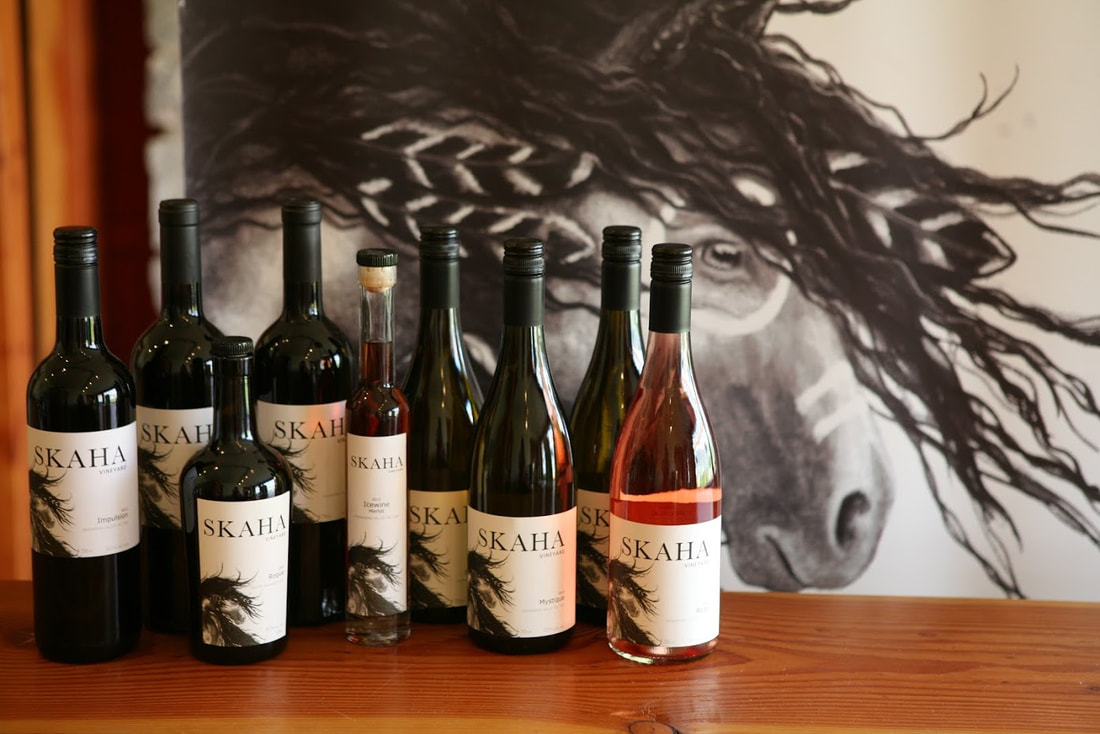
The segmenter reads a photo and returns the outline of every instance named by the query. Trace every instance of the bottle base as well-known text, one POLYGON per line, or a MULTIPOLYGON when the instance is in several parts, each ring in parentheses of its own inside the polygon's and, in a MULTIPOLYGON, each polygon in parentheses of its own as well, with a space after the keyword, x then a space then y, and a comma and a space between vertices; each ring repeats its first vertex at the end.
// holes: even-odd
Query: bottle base
POLYGON ((644 664, 666 664, 692 661, 708 655, 717 648, 717 638, 704 643, 686 646, 674 647, 640 645, 621 639, 609 638, 608 643, 612 650, 622 657, 632 661, 644 664))
POLYGON ((578 604, 576 607, 576 620, 590 625, 602 628, 606 628, 607 622, 607 612, 606 608, 597 608, 578 604))
POLYGON ((288 638, 284 636, 271 642, 258 645, 243 647, 235 647, 211 645, 201 642, 192 641, 192 653, 196 659, 208 663, 218 665, 241 665, 259 662, 275 657, 284 651, 288 638))
POLYGON ((109 661, 120 657, 132 651, 137 647, 141 632, 135 631, 120 638, 102 645, 90 645, 86 646, 63 644, 59 645, 45 644, 40 640, 36 638, 36 646, 43 658, 54 662, 72 664, 91 664, 109 661))
POLYGON ((349 643, 365 646, 386 646, 396 644, 409 637, 411 632, 408 611, 395 615, 371 617, 361 617, 357 615, 347 614, 345 620, 345 638, 349 643))
POLYGON ((503 654, 516 655, 535 654, 553 651, 565 646, 572 637, 574 627, 552 635, 527 638, 497 637, 468 627, 467 631, 470 638, 477 646, 489 651, 503 654))
POLYGON ((428 607, 411 610, 412 622, 432 624, 445 624, 464 623, 467 618, 467 611, 465 606, 459 607, 428 607))

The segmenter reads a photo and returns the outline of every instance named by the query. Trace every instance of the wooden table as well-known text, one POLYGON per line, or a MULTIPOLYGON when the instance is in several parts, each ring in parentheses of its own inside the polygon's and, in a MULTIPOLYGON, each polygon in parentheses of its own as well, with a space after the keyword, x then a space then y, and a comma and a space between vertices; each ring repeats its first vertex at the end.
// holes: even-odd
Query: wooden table
POLYGON ((334 732, 632 732, 639 734, 710 732, 889 732, 912 731, 997 732, 1100 732, 1100 605, 999 600, 968 600, 735 593, 723 594, 720 648, 710 656, 690 664, 648 667, 621 660, 607 648, 601 629, 581 625, 567 649, 539 656, 507 657, 481 651, 466 640, 464 627, 415 625, 411 639, 391 648, 363 649, 343 642, 340 625, 293 630, 286 653, 274 660, 247 667, 223 668, 193 661, 183 638, 145 633, 138 650, 118 660, 90 666, 62 665, 42 660, 33 644, 29 582, 0 582, 0 732, 309 731, 334 732))

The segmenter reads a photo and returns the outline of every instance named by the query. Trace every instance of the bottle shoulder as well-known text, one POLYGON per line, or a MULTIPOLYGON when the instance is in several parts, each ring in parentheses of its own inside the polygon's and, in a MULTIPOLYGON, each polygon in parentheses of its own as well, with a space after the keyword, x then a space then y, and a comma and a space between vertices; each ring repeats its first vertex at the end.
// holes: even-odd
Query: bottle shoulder
POLYGON ((180 475, 181 490, 193 496, 207 499, 233 501, 269 498, 290 491, 291 475, 285 459, 277 452, 257 441, 217 438, 197 453, 188 461, 180 475))
POLYGON ((211 349, 214 340, 222 335, 221 331, 205 320, 189 319, 176 319, 170 320, 162 317, 149 326, 137 339, 132 350, 130 363, 136 371, 148 365, 188 365, 198 362, 212 362, 211 349))
POLYGON ((29 377, 27 391, 28 398, 45 399, 52 395, 63 395, 78 394, 95 401, 99 395, 106 400, 126 400, 133 401, 134 389, 133 379, 126 365, 105 348, 93 349, 81 348, 62 351, 56 347, 38 363, 29 377))
POLYGON ((259 399, 282 404, 306 405, 347 399, 353 389, 353 370, 351 346, 341 330, 334 323, 318 318, 307 319, 279 320, 268 327, 256 342, 255 357, 255 376, 256 394, 259 399))
POLYGON ((256 342, 257 354, 261 349, 270 350, 286 350, 293 351, 322 350, 319 359, 337 352, 349 353, 351 349, 351 342, 341 328, 331 319, 323 314, 307 317, 288 317, 284 314, 265 328, 256 342))

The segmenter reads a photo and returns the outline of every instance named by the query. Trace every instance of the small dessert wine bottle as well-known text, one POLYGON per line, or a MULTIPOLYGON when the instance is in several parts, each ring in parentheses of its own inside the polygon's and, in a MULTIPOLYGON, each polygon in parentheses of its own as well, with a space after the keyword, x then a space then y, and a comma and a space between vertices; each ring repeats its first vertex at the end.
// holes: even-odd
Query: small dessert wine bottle
POLYGON ((282 456, 257 439, 252 388, 254 353, 252 340, 242 336, 218 337, 213 344, 215 394, 213 432, 210 444, 187 462, 180 479, 182 523, 187 540, 191 650, 197 659, 216 664, 245 664, 272 658, 285 648, 287 640, 288 573, 292 488, 289 470, 282 456))
POLYGON ((607 634, 611 648, 626 658, 645 663, 691 660, 714 650, 719 632, 721 492, 719 458, 709 420, 696 385, 690 348, 691 247, 667 242, 652 249, 649 332, 644 366, 635 396, 627 412, 613 455, 610 483, 610 530, 607 634))
POLYGON ((600 314, 592 356, 580 386, 569 421, 577 489, 577 618, 602 627, 606 625, 607 603, 607 563, 609 520, 609 499, 608 490, 612 452, 629 403, 637 386, 643 362, 644 347, 639 309, 640 287, 641 231, 634 226, 610 226, 603 229, 600 314))
POLYGON ((408 515, 406 463, 409 405, 401 389, 394 382, 394 327, 393 290, 396 280, 397 251, 387 249, 362 249, 356 254, 361 297, 361 378, 347 405, 348 434, 347 439, 347 577, 345 634, 348 641, 360 645, 391 645, 408 637, 411 629, 408 605, 408 515))
POLYGON ((461 622, 465 620, 467 531, 466 517, 470 482, 469 464, 475 426, 482 397, 469 361, 459 319, 459 243, 457 230, 451 226, 422 227, 420 239, 420 315, 416 342, 404 389, 410 405, 410 430, 408 443, 410 604, 413 621, 430 622, 461 622))
POLYGON ((535 239, 510 239, 503 244, 503 332, 497 366, 477 425, 471 461, 471 486, 468 519, 468 568, 467 617, 468 633, 475 644, 492 651, 514 654, 537 653, 560 648, 568 642, 575 626, 576 512, 571 447, 564 412, 560 405, 550 371, 544 339, 545 266, 542 241, 535 239))
POLYGON ((31 374, 26 392, 35 642, 42 655, 54 661, 81 663, 107 660, 128 652, 137 645, 141 624, 139 543, 140 531, 134 386, 126 366, 105 348, 101 321, 96 230, 88 227, 62 227, 55 230, 56 338, 54 347, 31 374))
POLYGON ((256 419, 260 438, 283 455, 289 466, 294 484, 290 541, 289 620, 292 625, 313 625, 341 619, 344 613, 344 561, 346 549, 346 445, 345 412, 353 381, 350 342, 336 324, 324 314, 322 299, 321 246, 321 206, 317 200, 302 199, 287 202, 282 206, 284 306, 280 317, 265 330, 256 345, 256 419))
POLYGON ((159 632, 186 633, 188 624, 187 579, 185 540, 180 518, 179 475, 185 463, 211 440, 213 417, 213 376, 212 341, 221 333, 205 318, 202 305, 198 202, 190 199, 169 199, 159 204, 161 300, 161 314, 136 341, 131 358, 137 405, 139 475, 142 531, 141 550, 143 590, 143 615, 146 626, 159 632))

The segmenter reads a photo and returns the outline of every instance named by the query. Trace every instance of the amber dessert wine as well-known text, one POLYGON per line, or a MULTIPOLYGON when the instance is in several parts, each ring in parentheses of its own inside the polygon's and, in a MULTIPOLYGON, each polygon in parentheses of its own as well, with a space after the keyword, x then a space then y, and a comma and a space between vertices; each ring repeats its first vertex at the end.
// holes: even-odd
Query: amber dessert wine
POLYGON ((356 254, 361 298, 361 377, 347 405, 348 434, 347 439, 348 544, 345 637, 351 643, 370 646, 394 644, 410 636, 408 600, 408 514, 406 461, 409 424, 409 404, 394 380, 394 330, 393 291, 396 281, 397 251, 378 248, 361 250, 356 254))

